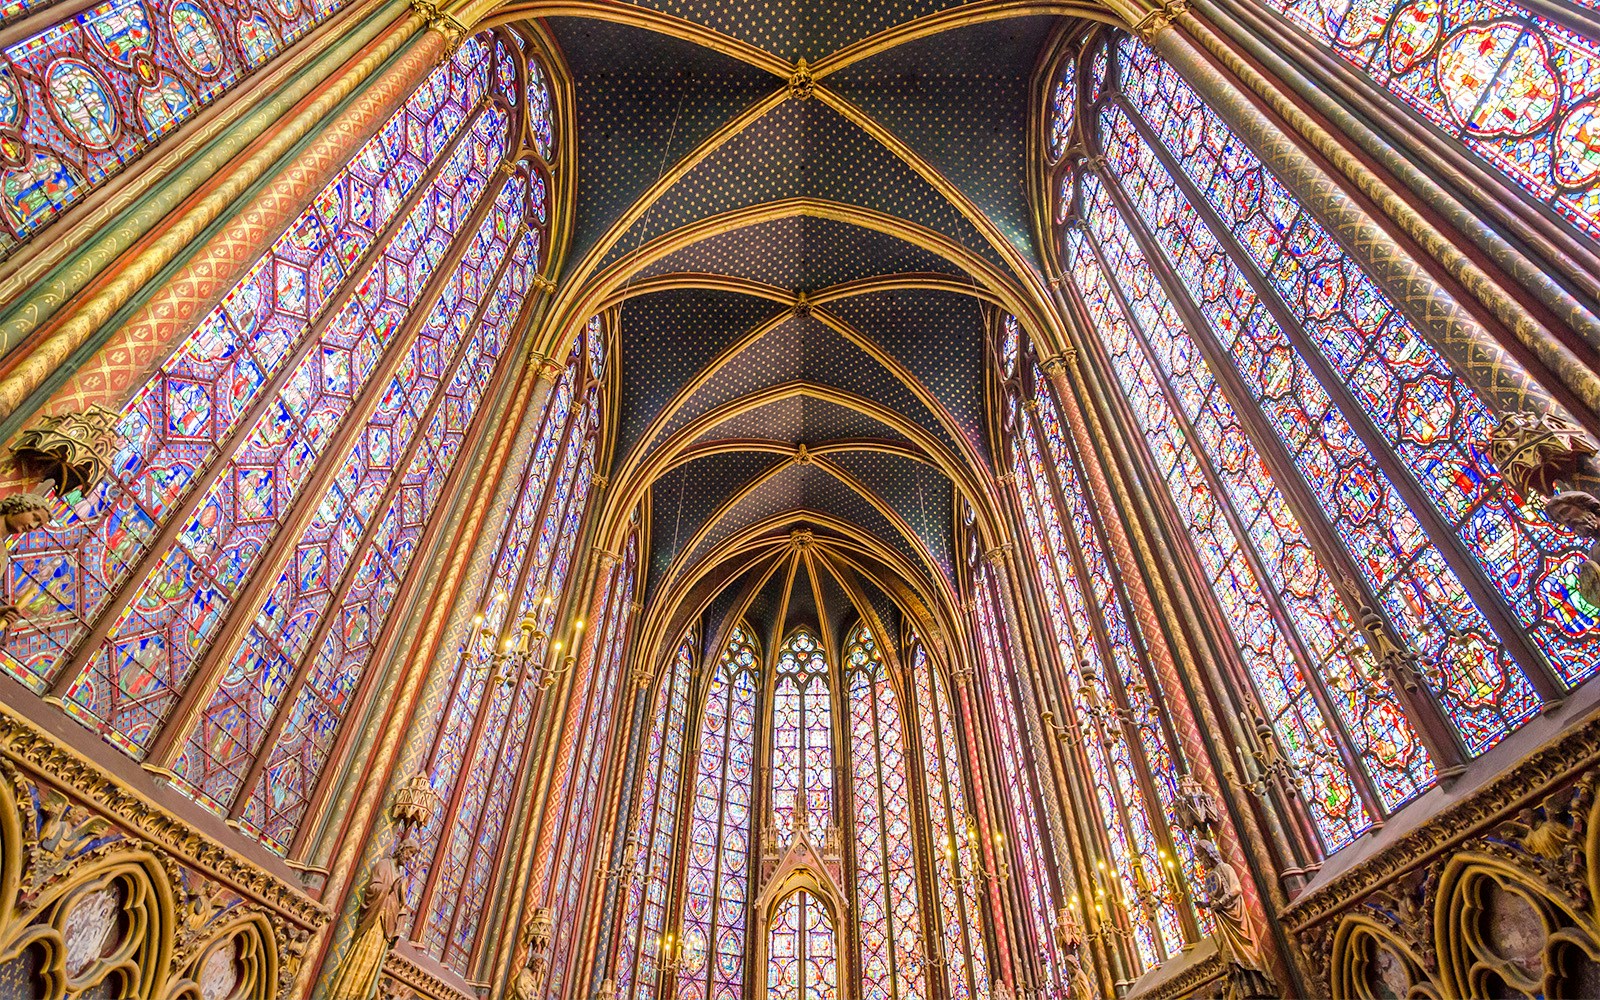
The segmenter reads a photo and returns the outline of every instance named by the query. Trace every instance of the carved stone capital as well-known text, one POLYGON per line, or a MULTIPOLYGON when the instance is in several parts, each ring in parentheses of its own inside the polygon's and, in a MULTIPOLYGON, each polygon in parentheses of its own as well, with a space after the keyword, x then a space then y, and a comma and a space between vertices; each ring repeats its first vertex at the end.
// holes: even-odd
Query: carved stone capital
POLYGON ((555 359, 547 357, 540 357, 536 364, 538 376, 544 380, 553 382, 559 378, 565 370, 565 366, 555 359))
POLYGON ((1133 32, 1142 40, 1149 42, 1158 34, 1167 28, 1189 9, 1187 0, 1168 0, 1159 9, 1151 11, 1138 21, 1132 28, 1133 32))
POLYGON ((454 49, 465 36, 467 28, 455 16, 440 9, 438 5, 430 0, 411 0, 411 7, 426 20, 430 28, 441 33, 445 37, 447 52, 453 53, 454 49))

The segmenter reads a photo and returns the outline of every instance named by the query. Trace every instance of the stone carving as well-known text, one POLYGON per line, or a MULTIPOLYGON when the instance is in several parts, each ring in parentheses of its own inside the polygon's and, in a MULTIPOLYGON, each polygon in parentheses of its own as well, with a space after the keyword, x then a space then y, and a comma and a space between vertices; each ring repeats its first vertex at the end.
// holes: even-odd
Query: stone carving
POLYGON ((1559 492, 1545 503, 1545 513, 1548 519, 1591 543, 1588 556, 1577 573, 1577 592, 1591 605, 1600 608, 1600 499, 1586 492, 1569 490, 1559 492))
POLYGON ((10 494, 0 499, 0 590, 0 636, 10 629, 22 614, 20 595, 12 592, 9 570, 9 538, 45 527, 53 519, 50 504, 46 496, 31 492, 10 494))
POLYGON ((1578 727, 1472 795, 1292 905, 1283 915, 1314 978, 1326 978, 1334 999, 1383 995, 1422 997, 1530 995, 1577 997, 1600 995, 1600 917, 1596 913, 1593 887, 1600 884, 1600 865, 1588 849, 1597 816, 1595 789, 1600 782, 1600 755, 1594 738, 1600 722, 1578 727))
POLYGON ((790 97, 799 100, 808 100, 813 96, 815 87, 813 76, 806 59, 802 57, 799 61, 794 72, 788 82, 788 90, 790 97))
POLYGON ((17 867, 0 866, 0 955, 43 963, 31 969, 37 1000, 65 1000, 69 996, 136 996, 153 1000, 265 1000, 278 994, 298 969, 298 956, 279 947, 280 937, 307 936, 306 930, 233 891, 213 873, 198 871, 158 844, 135 834, 120 816, 111 819, 11 765, 16 743, 0 764, 0 856, 19 860, 17 867))
POLYGON ((1240 878, 1233 866, 1225 860, 1214 841, 1202 838, 1196 842, 1197 855, 1205 876, 1198 904, 1211 912, 1216 929, 1213 935, 1225 968, 1227 1000, 1254 1000, 1277 997, 1278 992, 1264 969, 1249 913, 1244 903, 1240 878))
POLYGON ((419 846, 409 838, 401 837, 389 854, 379 858, 364 889, 354 938, 329 987, 329 1000, 369 1000, 374 995, 386 957, 399 936, 401 922, 410 912, 405 901, 406 869, 420 852, 419 846))

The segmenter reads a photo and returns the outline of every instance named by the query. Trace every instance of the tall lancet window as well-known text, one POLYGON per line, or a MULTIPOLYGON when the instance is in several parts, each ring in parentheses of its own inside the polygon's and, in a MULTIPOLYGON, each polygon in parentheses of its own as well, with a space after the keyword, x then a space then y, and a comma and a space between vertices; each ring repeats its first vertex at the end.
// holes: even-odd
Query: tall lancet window
POLYGON ((639 854, 639 868, 631 873, 616 966, 617 996, 623 1000, 655 1000, 668 925, 666 921, 684 757, 687 711, 697 648, 692 634, 684 636, 657 692, 654 720, 649 734, 639 799, 640 803, 634 845, 639 854))
POLYGON ((871 630, 864 624, 857 628, 844 652, 845 683, 848 699, 851 785, 855 824, 856 898, 862 1000, 903 1000, 928 996, 924 960, 924 946, 918 901, 916 859, 901 701, 871 630))
MULTIPOLYGON (((1012 371, 1005 413, 1022 516, 1038 566, 1046 609, 1082 739, 1083 762, 1095 779, 1093 793, 1105 834, 1097 860, 1105 865, 1110 907, 1125 909, 1141 961, 1151 966, 1178 952, 1185 940, 1178 887, 1168 862, 1180 848, 1187 868, 1194 862, 1183 834, 1166 823, 1179 775, 1170 738, 1157 705, 1161 693, 1149 674, 1142 636, 1135 630, 1123 586, 1108 561, 1097 516, 1083 492, 1079 471, 1061 435, 1060 416, 1038 372, 1015 345, 1021 334, 1009 319, 1002 325, 1003 361, 1012 371), (1027 392, 1030 377, 1039 388, 1027 392)), ((1001 670, 986 677, 996 691, 1001 735, 1016 741, 1022 734, 1001 634, 999 597, 987 567, 978 565, 978 610, 982 653, 1001 670)), ((1017 845, 1024 857, 1034 845, 1017 845)), ((1025 786, 1017 791, 1028 802, 1025 786)))
MULTIPOLYGON (((609 761, 608 743, 621 694, 624 659, 632 617, 638 546, 637 535, 630 535, 620 563, 603 589, 601 618, 587 624, 594 645, 587 655, 592 658, 584 689, 575 693, 572 711, 581 713, 576 724, 577 739, 567 783, 558 791, 563 814, 551 872, 543 883, 552 889, 551 903, 557 926, 579 926, 583 890, 591 885, 585 869, 596 822, 595 807, 603 800, 601 779, 609 761)), ((559 999, 582 943, 577 942, 554 953, 547 979, 545 996, 559 999)), ((598 352, 591 352, 591 360, 598 365, 598 352)))
MULTIPOLYGON (((8 588, 25 616, 6 636, 0 666, 204 805, 282 854, 300 855, 331 805, 346 720, 370 700, 378 661, 395 650, 393 611, 418 587, 418 557, 447 530, 439 511, 460 478, 458 460, 481 430, 480 407, 508 372, 509 347, 541 264, 547 164, 537 155, 516 162, 529 116, 531 75, 520 43, 487 32, 470 38, 417 89, 170 355, 123 410, 110 476, 86 496, 68 495, 49 528, 20 537, 8 565, 8 588)), ((187 41, 205 40, 204 25, 190 22, 187 41)))
POLYGON ((958 1000, 988 997, 989 986, 979 893, 978 847, 973 842, 955 717, 945 684, 920 641, 913 642, 911 677, 914 686, 926 784, 926 799, 942 947, 948 994, 958 1000))
POLYGON ((710 678, 700 718, 697 775, 690 806, 688 845, 681 923, 680 968, 677 996, 681 1000, 740 1000, 743 995, 746 936, 746 904, 750 890, 752 779, 755 741, 758 683, 756 652, 744 626, 735 629, 710 678))
MULTIPOLYGON (((1573 590, 1582 547, 1510 492, 1481 449, 1494 418, 1388 294, 1172 70, 1137 39, 1114 35, 1068 56, 1091 81, 1079 107, 1073 149, 1051 168, 1068 298, 1097 336, 1090 360, 1120 383, 1175 521, 1188 527, 1205 577, 1229 626, 1263 728, 1291 762, 1324 850, 1337 850, 1434 782, 1435 768, 1480 754, 1533 717, 1549 699, 1600 670, 1600 613, 1573 590), (1419 684, 1397 689, 1376 662, 1361 623, 1416 653, 1419 684)), ((1515 67, 1486 49, 1482 56, 1505 71, 1515 67)), ((1526 55, 1544 44, 1527 35, 1526 55)))
POLYGON ((822 902, 802 888, 779 903, 773 916, 770 937, 767 984, 769 1000, 834 1000, 837 996, 839 956, 838 937, 833 921, 822 902))
POLYGON ((804 810, 812 844, 821 844, 832 817, 833 761, 829 675, 826 659, 818 638, 804 628, 791 635, 777 653, 772 714, 772 761, 771 794, 773 823, 785 838, 795 822, 795 812, 804 810))
POLYGON ((464 974, 476 954, 493 881, 511 838, 506 835, 517 788, 528 759, 529 737, 541 691, 542 665, 567 654, 554 634, 589 497, 601 427, 602 396, 587 341, 603 333, 600 323, 590 323, 574 347, 542 413, 528 415, 538 426, 525 454, 515 502, 504 522, 493 567, 469 596, 475 610, 472 627, 459 655, 441 718, 436 719, 427 773, 441 806, 423 833, 430 856, 412 881, 418 914, 411 932, 425 951, 464 974), (507 658, 508 647, 520 644, 526 655, 507 658))
MULTIPOLYGON (((993 835, 997 866, 1012 863, 1044 978, 1052 982, 1061 968, 1054 949, 1051 877, 1047 869, 1047 830, 1044 826, 1036 773, 1024 717, 1020 714, 1012 664, 1018 662, 1000 607, 995 575, 983 565, 975 582, 975 627, 983 671, 981 677, 994 723, 998 753, 997 764, 1009 809, 1009 842, 1005 830, 997 828, 993 835)), ((1132 922, 1143 960, 1153 965, 1164 948, 1168 954, 1177 950, 1171 942, 1181 940, 1174 892, 1156 863, 1150 879, 1142 882, 1138 876, 1146 868, 1136 867, 1133 882, 1140 895, 1128 896, 1124 910, 1132 922)), ((1114 814, 1102 820, 1116 822, 1114 814)))

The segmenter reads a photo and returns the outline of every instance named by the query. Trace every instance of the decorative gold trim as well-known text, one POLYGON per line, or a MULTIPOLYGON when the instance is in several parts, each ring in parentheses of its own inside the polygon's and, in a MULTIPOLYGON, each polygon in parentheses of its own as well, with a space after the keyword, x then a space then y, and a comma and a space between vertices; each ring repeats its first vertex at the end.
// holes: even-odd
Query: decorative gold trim
POLYGON ((192 866, 212 874, 231 887, 304 928, 319 928, 331 918, 330 910, 284 880, 223 845, 149 799, 5 705, 0 705, 0 755, 47 783, 60 785, 137 834, 192 866))

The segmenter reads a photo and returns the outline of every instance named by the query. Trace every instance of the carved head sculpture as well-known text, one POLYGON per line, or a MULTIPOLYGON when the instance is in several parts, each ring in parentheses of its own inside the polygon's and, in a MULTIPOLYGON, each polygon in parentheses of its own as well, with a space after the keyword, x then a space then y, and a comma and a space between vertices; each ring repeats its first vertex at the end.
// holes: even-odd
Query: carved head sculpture
POLYGON ((5 535, 15 535, 39 529, 50 523, 52 514, 48 500, 40 494, 28 492, 19 492, 0 498, 0 520, 5 535))
POLYGON ((1592 540, 1600 540, 1600 500, 1588 493, 1577 491, 1562 491, 1547 501, 1545 507, 1546 516, 1553 522, 1572 531, 1580 537, 1592 540))

